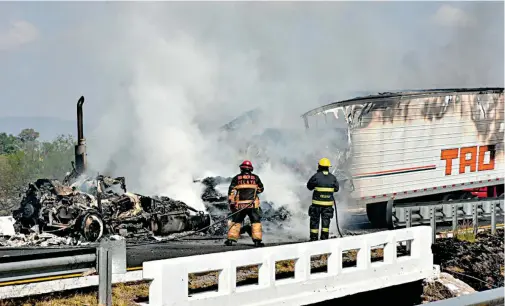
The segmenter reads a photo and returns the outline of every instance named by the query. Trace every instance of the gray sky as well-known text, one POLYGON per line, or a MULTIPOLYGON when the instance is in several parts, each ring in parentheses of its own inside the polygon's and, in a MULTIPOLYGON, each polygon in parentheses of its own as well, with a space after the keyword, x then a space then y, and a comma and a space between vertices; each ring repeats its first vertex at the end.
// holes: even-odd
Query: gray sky
MULTIPOLYGON (((206 3, 175 3, 27 2, 0 2, 0 100, 3 116, 53 116, 72 120, 76 110, 68 104, 74 104, 79 95, 83 94, 88 98, 87 113, 94 114, 107 102, 107 97, 131 76, 112 70, 115 65, 104 65, 105 56, 121 56, 122 50, 111 43, 118 34, 118 20, 133 12, 146 16, 167 36, 179 31, 186 33, 202 44, 213 47, 224 54, 231 49, 237 54, 241 52, 259 53, 256 66, 263 80, 287 81, 282 86, 292 86, 292 92, 304 91, 306 87, 321 89, 308 95, 307 107, 324 102, 325 97, 347 96, 347 91, 358 91, 384 87, 393 88, 410 87, 499 85, 503 83, 503 3, 480 2, 397 2, 243 3, 234 2, 206 3), (442 70, 453 69, 450 73, 442 70)), ((298 108, 303 111, 308 108, 303 105, 298 108)))
MULTIPOLYGON (((261 128, 304 127, 300 115, 311 108, 339 99, 351 98, 356 92, 451 87, 504 86, 504 2, 375 2, 121 2, 0 2, 0 116, 47 116, 74 120, 76 102, 80 95, 86 96, 85 117, 89 162, 97 171, 126 176, 129 186, 142 193, 163 193, 190 203, 199 202, 199 192, 193 189, 193 178, 204 176, 206 171, 222 175, 233 175, 241 158, 255 158, 235 153, 242 144, 241 139, 222 143, 214 129, 249 110, 257 108, 263 110, 261 128)), ((290 177, 288 170, 278 168, 278 163, 261 173, 268 184, 287 181, 290 177)), ((299 144, 299 148, 276 149, 281 158, 295 153, 309 153, 311 145, 299 144)), ((275 201, 295 202, 288 195, 277 192, 275 201)), ((292 190, 300 190, 297 181, 292 190)))

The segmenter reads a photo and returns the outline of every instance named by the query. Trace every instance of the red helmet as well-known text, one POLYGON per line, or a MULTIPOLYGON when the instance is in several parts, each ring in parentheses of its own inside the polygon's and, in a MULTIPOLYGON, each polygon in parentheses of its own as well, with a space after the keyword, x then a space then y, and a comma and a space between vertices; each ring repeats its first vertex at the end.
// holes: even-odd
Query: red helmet
POLYGON ((241 170, 251 170, 251 171, 253 170, 253 166, 251 162, 248 160, 244 160, 240 166, 239 166, 241 170))

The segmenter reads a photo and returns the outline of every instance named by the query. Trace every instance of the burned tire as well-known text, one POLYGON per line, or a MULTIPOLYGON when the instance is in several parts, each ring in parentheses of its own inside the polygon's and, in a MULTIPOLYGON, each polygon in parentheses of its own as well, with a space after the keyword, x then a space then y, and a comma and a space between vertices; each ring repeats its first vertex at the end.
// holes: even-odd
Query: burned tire
POLYGON ((104 234, 105 229, 103 219, 96 213, 87 213, 82 217, 81 222, 81 229, 80 233, 85 241, 92 242, 98 241, 104 234))

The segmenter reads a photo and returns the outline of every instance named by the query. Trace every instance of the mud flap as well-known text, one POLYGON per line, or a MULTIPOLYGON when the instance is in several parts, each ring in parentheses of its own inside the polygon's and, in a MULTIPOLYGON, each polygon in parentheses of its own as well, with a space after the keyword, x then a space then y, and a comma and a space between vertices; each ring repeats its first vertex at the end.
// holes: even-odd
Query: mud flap
POLYGON ((393 199, 391 199, 387 202, 373 203, 367 204, 366 209, 368 218, 370 222, 374 227, 379 228, 386 228, 391 229, 394 227, 393 218, 393 199))

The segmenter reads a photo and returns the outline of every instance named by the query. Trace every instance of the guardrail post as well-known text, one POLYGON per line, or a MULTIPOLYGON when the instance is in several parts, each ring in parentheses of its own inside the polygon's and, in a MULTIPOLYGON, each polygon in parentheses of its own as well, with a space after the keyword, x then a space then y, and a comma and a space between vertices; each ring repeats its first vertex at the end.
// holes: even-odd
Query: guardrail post
POLYGON ((126 273, 126 244, 124 240, 113 241, 106 239, 102 239, 97 250, 97 269, 99 276, 98 306, 112 306, 112 274, 122 274, 126 273))
POLYGON ((472 215, 473 231, 474 235, 476 235, 478 230, 478 205, 475 203, 473 203, 472 206, 472 215))
POLYGON ((430 223, 432 230, 432 243, 435 243, 436 237, 436 207, 431 205, 429 210, 430 212, 430 223))
MULTIPOLYGON (((407 207, 406 209, 405 207, 405 216, 406 228, 408 228, 412 227, 412 209, 411 207, 407 207)), ((411 242, 409 239, 406 243, 406 248, 407 252, 411 253, 411 242)))
MULTIPOLYGON (((496 205, 497 203, 493 201, 491 207, 491 231, 492 235, 496 234, 496 205)), ((498 204, 499 206, 499 202, 498 200, 498 204)))
POLYGON ((98 265, 99 281, 98 304, 100 306, 112 306, 112 253, 106 241, 102 240, 99 247, 98 252, 98 265))
POLYGON ((452 228, 453 234, 456 232, 458 224, 458 205, 456 204, 451 204, 452 220, 452 228))
POLYGON ((407 228, 412 227, 412 208, 408 207, 406 208, 405 209, 405 218, 406 226, 407 228))

